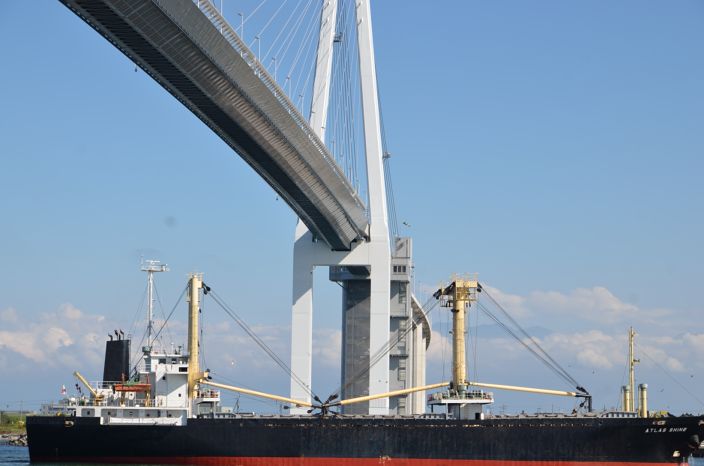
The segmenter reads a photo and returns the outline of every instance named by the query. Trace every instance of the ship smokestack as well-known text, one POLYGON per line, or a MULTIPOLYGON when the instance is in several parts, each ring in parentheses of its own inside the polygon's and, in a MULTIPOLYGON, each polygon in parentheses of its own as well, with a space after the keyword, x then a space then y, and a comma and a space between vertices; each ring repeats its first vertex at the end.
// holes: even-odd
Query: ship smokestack
POLYGON ((128 379, 130 374, 130 366, 129 362, 130 356, 130 339, 113 339, 112 335, 107 335, 111 338, 106 343, 103 377, 103 382, 121 382, 128 379))
POLYGON ((647 384, 639 384, 638 388, 639 394, 639 407, 638 409, 639 417, 644 417, 642 418, 648 417, 647 394, 647 384))
POLYGON ((632 412, 631 401, 630 387, 627 385, 623 386, 622 387, 622 403, 623 411, 628 412, 632 412))

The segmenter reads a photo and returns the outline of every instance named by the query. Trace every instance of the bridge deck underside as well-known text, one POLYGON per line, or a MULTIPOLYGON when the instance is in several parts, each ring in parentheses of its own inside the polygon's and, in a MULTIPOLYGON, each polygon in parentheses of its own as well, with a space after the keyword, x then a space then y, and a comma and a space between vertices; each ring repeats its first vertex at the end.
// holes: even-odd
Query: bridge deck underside
POLYGON ((281 97, 274 94, 262 81, 253 69, 191 0, 60 0, 149 74, 196 115, 229 145, 268 182, 292 208, 314 234, 336 250, 348 250, 353 241, 366 236, 368 223, 364 204, 323 144, 307 125, 300 124, 302 117, 281 103, 281 97))

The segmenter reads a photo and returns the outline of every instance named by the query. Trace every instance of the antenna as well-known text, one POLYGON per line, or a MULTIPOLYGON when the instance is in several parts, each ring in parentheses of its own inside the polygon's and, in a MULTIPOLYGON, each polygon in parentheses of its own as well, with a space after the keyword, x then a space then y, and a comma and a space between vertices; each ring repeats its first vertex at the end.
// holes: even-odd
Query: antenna
POLYGON ((154 283, 153 274, 156 272, 165 272, 169 271, 168 266, 157 260, 142 260, 141 270, 147 272, 148 277, 147 302, 147 316, 148 320, 147 333, 147 345, 150 351, 152 346, 153 320, 153 315, 154 295, 153 291, 154 287, 154 283))

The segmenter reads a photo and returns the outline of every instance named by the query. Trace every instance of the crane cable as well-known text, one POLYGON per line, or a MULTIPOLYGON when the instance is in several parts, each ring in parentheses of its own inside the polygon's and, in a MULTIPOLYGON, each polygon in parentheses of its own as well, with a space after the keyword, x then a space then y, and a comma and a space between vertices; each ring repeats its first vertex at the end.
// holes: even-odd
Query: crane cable
POLYGON ((416 327, 420 325, 423 318, 427 319, 430 314, 437 306, 438 301, 433 302, 434 298, 430 297, 422 307, 425 315, 417 319, 413 319, 413 324, 407 327, 405 331, 389 339, 375 354, 371 356, 369 365, 363 368, 353 375, 350 381, 341 385, 336 389, 335 394, 339 394, 344 387, 346 389, 357 382, 363 377, 368 374, 372 367, 376 364, 383 358, 416 327), (431 304, 432 304, 426 312, 425 308, 431 304))
POLYGON ((477 302, 479 309, 481 310, 502 328, 527 349, 537 358, 555 373, 569 384, 573 386, 579 391, 587 393, 587 390, 573 377, 553 358, 542 347, 534 337, 527 333, 496 299, 494 299, 484 286, 482 288, 483 295, 487 296, 502 313, 515 327, 524 336, 536 347, 534 348, 527 343, 508 326, 497 317, 481 302, 477 302))
MULTIPOLYGON (((172 308, 166 319, 163 323, 159 329, 155 334, 154 340, 158 339, 161 333, 165 327, 167 323, 174 313, 176 309, 185 295, 187 290, 188 290, 188 286, 185 286, 176 302, 172 308)), ((132 366, 132 371, 136 373, 138 365, 144 357, 144 352, 132 366)), ((139 348, 141 348, 144 340, 146 336, 146 331, 140 342, 139 348)))
POLYGON ((384 174, 385 187, 388 209, 389 225, 391 229, 392 238, 399 237, 399 232, 398 221, 395 198, 393 188, 391 173, 390 160, 391 154, 388 149, 385 127, 381 102, 381 93, 377 83, 377 92, 379 113, 382 148, 382 155, 384 174))
POLYGON ((635 345, 642 354, 643 354, 650 360, 659 368, 672 380, 677 384, 688 394, 701 405, 704 406, 704 402, 689 390, 675 377, 663 366, 659 363, 651 356, 647 353, 643 347, 635 343, 635 345))
POLYGON ((264 342, 262 338, 257 335, 238 314, 221 299, 218 294, 209 287, 203 283, 204 288, 208 294, 210 294, 214 302, 218 304, 237 324, 266 354, 297 384, 314 399, 318 398, 312 390, 301 378, 297 376, 289 366, 264 342))

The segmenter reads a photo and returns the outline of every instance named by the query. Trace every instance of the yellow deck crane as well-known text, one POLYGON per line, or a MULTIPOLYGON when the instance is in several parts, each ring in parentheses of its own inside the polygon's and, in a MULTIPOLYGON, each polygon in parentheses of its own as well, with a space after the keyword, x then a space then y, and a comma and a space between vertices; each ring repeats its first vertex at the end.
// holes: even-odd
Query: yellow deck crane
MULTIPOLYGON (((447 287, 441 288, 434 294, 435 298, 443 300, 443 306, 450 307, 453 314, 453 362, 452 381, 444 382, 341 400, 337 400, 337 394, 332 395, 324 402, 314 396, 315 404, 286 397, 212 381, 207 370, 202 372, 195 362, 189 368, 189 393, 198 384, 205 385, 289 404, 293 406, 301 406, 311 408, 310 412, 319 408, 322 414, 328 413, 330 408, 368 401, 375 399, 406 395, 415 392, 449 387, 448 391, 430 397, 429 405, 438 404, 444 405, 459 418, 473 417, 481 413, 481 405, 493 402, 493 396, 477 390, 468 390, 473 387, 507 390, 549 395, 585 398, 591 412, 591 397, 588 393, 477 382, 468 380, 466 376, 465 346, 465 315, 472 302, 476 302, 477 294, 481 292, 481 286, 475 277, 464 279, 455 278, 447 287)), ((191 309, 189 323, 190 349, 197 349, 197 306, 193 298, 197 296, 197 289, 203 286, 201 281, 191 281, 191 309)))
POLYGON ((454 278, 450 284, 437 290, 433 296, 441 302, 443 307, 447 307, 451 310, 453 319, 452 342, 452 372, 453 378, 449 391, 431 396, 430 405, 445 405, 449 411, 459 418, 482 418, 482 405, 493 402, 493 395, 479 391, 472 391, 467 388, 472 387, 495 389, 560 396, 585 398, 588 409, 591 412, 591 396, 585 391, 569 391, 486 383, 468 380, 466 374, 465 345, 465 316, 467 311, 478 296, 482 289, 475 275, 463 278, 454 278))
POLYGON ((104 397, 95 390, 85 378, 85 377, 81 375, 77 370, 72 374, 88 389, 96 403, 102 402, 104 397))

